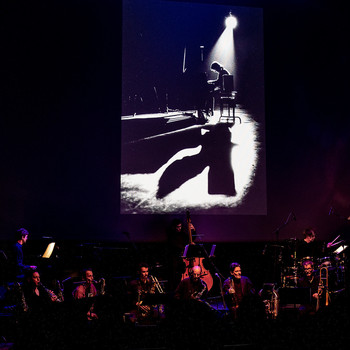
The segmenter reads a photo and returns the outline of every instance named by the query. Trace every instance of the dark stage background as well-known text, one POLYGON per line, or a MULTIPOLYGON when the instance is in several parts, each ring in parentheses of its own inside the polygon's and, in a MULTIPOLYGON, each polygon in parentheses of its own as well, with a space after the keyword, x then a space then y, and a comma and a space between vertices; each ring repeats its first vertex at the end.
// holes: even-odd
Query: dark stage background
MULTIPOLYGON (((122 6, 119 1, 106 0, 34 1, 5 1, 1 2, 0 17, 1 38, 0 79, 0 104, 1 122, 0 151, 1 168, 0 231, 2 240, 12 239, 15 228, 26 227, 35 240, 48 235, 60 240, 160 242, 165 240, 165 230, 175 215, 120 215, 120 166, 122 6)), ((241 6, 257 6, 263 9, 264 31, 267 215, 193 215, 192 220, 205 242, 250 242, 276 240, 275 230, 285 222, 290 212, 297 217, 279 231, 279 240, 299 236, 305 227, 314 225, 320 239, 331 240, 339 234, 348 240, 350 208, 350 155, 348 106, 349 82, 349 23, 344 6, 332 1, 297 1, 215 1, 224 5, 241 6)), ((185 219, 185 213, 179 213, 178 217, 185 219)))

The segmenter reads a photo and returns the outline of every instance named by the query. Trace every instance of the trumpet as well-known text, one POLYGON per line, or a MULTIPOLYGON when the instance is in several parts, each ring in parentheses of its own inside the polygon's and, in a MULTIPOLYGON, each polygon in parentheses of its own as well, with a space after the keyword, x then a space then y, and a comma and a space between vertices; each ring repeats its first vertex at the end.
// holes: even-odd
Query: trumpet
POLYGON ((319 273, 319 278, 318 293, 317 298, 316 311, 318 311, 320 307, 320 300, 322 293, 323 295, 323 290, 325 290, 325 306, 328 306, 330 301, 328 285, 328 267, 321 267, 319 273))

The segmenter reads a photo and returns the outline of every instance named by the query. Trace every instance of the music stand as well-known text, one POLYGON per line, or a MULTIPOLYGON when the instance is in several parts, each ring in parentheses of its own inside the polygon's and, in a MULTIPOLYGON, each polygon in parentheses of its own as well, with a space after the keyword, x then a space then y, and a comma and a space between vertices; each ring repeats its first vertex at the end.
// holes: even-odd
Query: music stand
POLYGON ((43 255, 42 254, 42 258, 49 259, 51 256, 55 246, 55 242, 50 242, 52 243, 49 243, 43 255))

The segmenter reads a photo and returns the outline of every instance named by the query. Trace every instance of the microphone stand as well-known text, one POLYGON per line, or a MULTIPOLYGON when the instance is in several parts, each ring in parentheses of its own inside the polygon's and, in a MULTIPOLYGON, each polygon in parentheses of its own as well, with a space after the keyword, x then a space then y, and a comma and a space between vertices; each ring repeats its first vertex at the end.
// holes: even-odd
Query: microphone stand
POLYGON ((220 275, 217 273, 214 274, 218 277, 219 281, 219 283, 220 291, 222 299, 224 309, 226 310, 226 306, 223 290, 222 281, 220 275))
MULTIPOLYGON (((279 236, 280 230, 284 228, 286 226, 292 221, 290 220, 296 220, 296 218, 293 212, 290 212, 285 222, 280 225, 274 232, 276 237, 276 241, 278 244, 279 240, 279 236)), ((273 276, 274 280, 276 278, 277 270, 278 258, 281 254, 281 250, 278 255, 277 257, 277 250, 275 247, 274 254, 274 267, 273 276)), ((280 275, 278 279, 282 280, 281 279, 281 273, 278 275, 280 275)))

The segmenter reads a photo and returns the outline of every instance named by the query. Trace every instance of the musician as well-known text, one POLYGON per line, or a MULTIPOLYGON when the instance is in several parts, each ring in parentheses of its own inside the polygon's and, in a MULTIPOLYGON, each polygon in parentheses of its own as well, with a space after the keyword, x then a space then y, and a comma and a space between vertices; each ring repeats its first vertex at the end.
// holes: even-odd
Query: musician
POLYGON ((85 298, 94 297, 98 295, 97 290, 93 282, 94 282, 93 277, 94 279, 93 270, 89 268, 85 268, 82 273, 83 283, 76 287, 73 292, 73 298, 76 299, 81 299, 85 298))
MULTIPOLYGON (((94 284, 94 277, 93 272, 91 268, 87 268, 83 270, 82 275, 83 282, 74 289, 72 295, 75 300, 87 300, 90 298, 96 297, 98 294, 97 290, 94 284)), ((86 303, 88 310, 86 314, 88 320, 93 320, 98 319, 97 315, 94 308, 94 302, 90 302, 86 303)))
POLYGON ((63 328, 64 322, 63 311, 60 306, 62 305, 61 301, 55 293, 44 286, 41 282, 41 277, 39 271, 35 269, 26 269, 25 276, 22 284, 18 283, 20 287, 19 304, 23 312, 19 314, 17 320, 20 332, 16 333, 16 346, 20 349, 55 349, 58 341, 58 334, 60 334, 59 340, 63 335, 56 330, 63 328))
POLYGON ((182 300, 198 299, 201 300, 206 298, 208 291, 207 284, 200 278, 201 276, 202 270, 200 266, 194 266, 191 273, 189 277, 182 280, 177 287, 174 294, 175 299, 182 300))
POLYGON ((59 301, 57 295, 52 291, 46 288, 41 282, 40 273, 35 269, 27 269, 25 272, 25 279, 22 286, 23 298, 24 298, 22 307, 28 306, 26 311, 39 312, 44 312, 51 303, 59 301))
MULTIPOLYGON (((177 286, 181 279, 181 277, 184 272, 186 267, 184 262, 182 258, 186 245, 190 244, 190 239, 188 229, 182 222, 180 219, 175 218, 172 221, 167 233, 168 256, 169 276, 169 283, 168 281, 169 290, 174 290, 177 286)), ((196 238, 195 233, 195 228, 192 223, 189 223, 189 228, 191 231, 193 242, 196 238)))
POLYGON ((302 240, 297 243, 297 249, 296 256, 297 254, 297 259, 301 259, 305 258, 314 259, 319 258, 322 256, 323 250, 323 242, 320 242, 316 240, 316 232, 314 228, 308 227, 302 232, 303 238, 302 240))
POLYGON ((16 231, 16 242, 14 246, 14 253, 15 277, 20 280, 24 278, 24 273, 25 269, 30 269, 35 270, 37 267, 33 265, 25 265, 24 262, 23 245, 26 244, 26 243, 28 239, 29 233, 25 228, 21 228, 16 231))
POLYGON ((229 309, 233 312, 237 309, 245 296, 255 295, 255 290, 252 283, 248 277, 242 275, 240 263, 234 262, 230 266, 230 272, 231 276, 224 281, 223 287, 223 291, 226 303, 229 309))
POLYGON ((130 301, 131 305, 130 320, 132 322, 142 322, 155 321, 159 315, 159 310, 157 306, 150 305, 144 304, 144 300, 151 294, 156 294, 157 290, 156 285, 149 275, 149 265, 146 263, 140 263, 138 269, 138 278, 131 281, 128 285, 128 291, 127 291, 130 301))
POLYGON ((208 83, 213 85, 214 86, 214 90, 222 90, 223 86, 223 75, 228 75, 230 74, 219 62, 215 61, 213 61, 210 67, 211 70, 217 73, 217 78, 214 80, 209 80, 208 83))
POLYGON ((319 286, 319 280, 320 282, 319 276, 314 269, 314 264, 312 260, 306 260, 302 262, 303 274, 298 280, 297 287, 304 288, 310 288, 311 294, 311 298, 310 302, 302 305, 299 307, 300 314, 314 314, 316 310, 317 300, 319 296, 318 292, 319 286))

